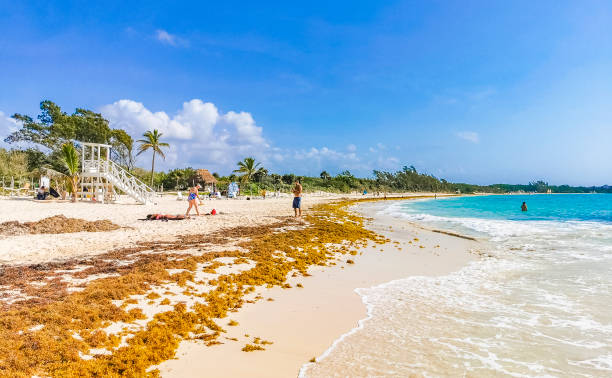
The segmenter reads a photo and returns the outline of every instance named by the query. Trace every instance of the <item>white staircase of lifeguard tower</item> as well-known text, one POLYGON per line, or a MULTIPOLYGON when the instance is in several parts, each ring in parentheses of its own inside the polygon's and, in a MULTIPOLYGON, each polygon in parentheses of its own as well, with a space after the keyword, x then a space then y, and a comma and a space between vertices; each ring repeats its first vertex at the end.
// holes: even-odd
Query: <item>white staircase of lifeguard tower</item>
POLYGON ((105 198, 109 183, 111 188, 114 186, 141 204, 147 204, 152 203, 156 195, 155 191, 120 166, 110 160, 110 150, 111 146, 107 145, 90 143, 81 143, 83 151, 82 156, 82 186, 91 186, 92 195, 99 190, 103 190, 102 198, 105 198), (102 157, 100 153, 101 148, 106 148, 106 157, 102 157), (84 150, 91 147, 91 154, 87 155, 84 150), (87 178, 91 180, 87 184, 87 178))

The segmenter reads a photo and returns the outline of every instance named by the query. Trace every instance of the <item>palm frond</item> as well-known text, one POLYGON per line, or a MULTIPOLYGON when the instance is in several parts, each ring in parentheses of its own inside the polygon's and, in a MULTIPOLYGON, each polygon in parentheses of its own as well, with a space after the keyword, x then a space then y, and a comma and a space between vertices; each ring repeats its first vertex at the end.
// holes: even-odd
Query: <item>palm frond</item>
POLYGON ((145 132, 143 135, 144 139, 139 140, 136 142, 140 143, 138 150, 137 156, 146 151, 152 148, 153 152, 151 175, 151 185, 153 185, 154 165, 155 154, 159 154, 165 161, 165 155, 163 151, 162 152, 162 147, 168 148, 170 144, 160 141, 163 134, 156 129, 153 130, 145 132))
POLYGON ((79 167, 79 159, 77 151, 72 143, 66 143, 61 147, 62 155, 62 159, 66 167, 70 173, 70 175, 74 175, 78 173, 79 167))
POLYGON ((159 148, 155 148, 155 150, 162 158, 163 159, 165 160, 165 155, 161 149, 159 148))
POLYGON ((138 151, 136 156, 138 156, 144 152, 146 152, 148 149, 153 148, 153 145, 152 145, 148 143, 143 143, 138 147, 138 151))

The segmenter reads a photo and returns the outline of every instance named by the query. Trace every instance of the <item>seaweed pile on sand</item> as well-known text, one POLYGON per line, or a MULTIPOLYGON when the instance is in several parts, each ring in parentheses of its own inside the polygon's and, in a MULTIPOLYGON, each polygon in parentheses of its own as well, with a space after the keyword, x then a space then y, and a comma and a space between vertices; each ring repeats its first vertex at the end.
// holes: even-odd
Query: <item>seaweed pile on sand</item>
POLYGON ((49 217, 33 222, 25 222, 21 223, 17 221, 9 221, 0 223, 0 235, 10 236, 28 234, 52 234, 82 232, 99 232, 115 230, 121 228, 109 220, 105 220, 87 221, 82 219, 72 218, 68 218, 62 215, 58 215, 49 217))
MULTIPOLYGON (((384 244, 389 240, 363 227, 365 219, 347 211, 346 207, 357 201, 345 201, 315 206, 305 218, 305 224, 288 217, 270 225, 225 229, 211 235, 185 235, 174 241, 141 243, 134 247, 115 250, 99 256, 62 262, 19 267, 9 266, 0 267, 0 301, 3 307, 0 316, 0 376, 158 376, 155 365, 173 357, 181 340, 200 340, 209 346, 221 343, 223 330, 220 320, 239 309, 245 303, 264 299, 255 291, 260 287, 291 287, 285 282, 289 276, 308 276, 308 267, 334 265, 346 254, 356 255, 358 249, 372 243, 384 244), (243 269, 224 274, 214 274, 226 265, 240 265, 243 269), (153 308, 166 310, 147 315, 143 312, 142 300, 153 308), (116 332, 108 332, 115 325, 125 325, 116 332)), ((259 349, 261 344, 255 343, 249 349, 259 349)))

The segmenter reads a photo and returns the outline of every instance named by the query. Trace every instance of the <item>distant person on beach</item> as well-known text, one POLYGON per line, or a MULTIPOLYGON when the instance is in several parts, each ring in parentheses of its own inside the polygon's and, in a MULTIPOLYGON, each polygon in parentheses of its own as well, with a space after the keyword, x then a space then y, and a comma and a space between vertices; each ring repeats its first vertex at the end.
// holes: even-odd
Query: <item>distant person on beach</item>
POLYGON ((293 191, 294 196, 293 203, 293 208, 295 213, 295 217, 301 217, 302 213, 301 207, 302 187, 300 183, 299 179, 297 179, 294 186, 293 191))
POLYGON ((196 213, 199 217, 198 200, 199 200, 198 191, 201 187, 199 184, 194 187, 190 188, 189 192, 188 199, 189 206, 185 215, 188 216, 193 206, 195 208, 196 213))
POLYGON ((523 202, 521 208, 522 211, 525 212, 528 210, 526 203, 527 202, 523 202))
POLYGON ((48 194, 46 191, 46 190, 45 186, 41 186, 38 190, 37 195, 37 200, 46 200, 48 194))

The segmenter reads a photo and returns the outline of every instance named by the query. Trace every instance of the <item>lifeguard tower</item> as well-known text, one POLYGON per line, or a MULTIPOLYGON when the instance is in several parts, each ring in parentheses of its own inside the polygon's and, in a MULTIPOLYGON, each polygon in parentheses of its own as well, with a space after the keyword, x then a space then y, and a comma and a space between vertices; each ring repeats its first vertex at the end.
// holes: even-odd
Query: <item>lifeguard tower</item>
POLYGON ((112 202, 116 200, 118 195, 116 189, 120 190, 141 204, 145 204, 152 203, 155 196, 155 191, 124 169, 112 161, 110 157, 111 146, 106 144, 77 142, 81 147, 81 153, 82 171, 80 183, 81 189, 79 194, 82 199, 89 199, 93 201, 103 202, 112 202))

